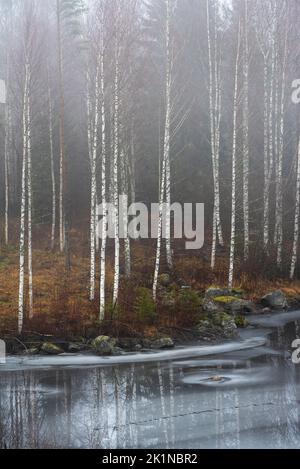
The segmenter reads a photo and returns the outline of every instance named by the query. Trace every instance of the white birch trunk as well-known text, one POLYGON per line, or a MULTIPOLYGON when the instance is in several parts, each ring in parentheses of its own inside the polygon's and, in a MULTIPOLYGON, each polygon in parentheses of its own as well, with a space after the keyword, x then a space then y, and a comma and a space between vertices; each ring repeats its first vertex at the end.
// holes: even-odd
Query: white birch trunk
POLYGON ((95 100, 94 119, 93 128, 92 143, 91 166, 91 212, 90 235, 90 299, 92 302, 95 298, 95 284, 96 262, 96 245, 95 241, 96 237, 96 195, 96 170, 97 158, 98 136, 99 109, 100 91, 99 81, 100 67, 100 56, 97 62, 96 76, 95 87, 95 100))
POLYGON ((27 186, 28 208, 28 283, 29 291, 28 289, 29 299, 29 318, 32 319, 33 315, 33 278, 32 255, 32 170, 31 147, 31 111, 30 98, 29 85, 30 75, 29 73, 28 84, 27 111, 27 186))
POLYGON ((21 191, 21 204, 20 227, 19 259, 19 290, 18 313, 18 331, 20 335, 23 329, 24 309, 24 298, 25 264, 25 227, 26 205, 26 190, 27 156, 27 120, 28 116, 27 112, 28 92, 28 67, 26 64, 25 75, 24 95, 23 104, 23 149, 22 168, 21 191))
POLYGON ((243 205, 244 227, 244 260, 246 261, 249 256, 249 56, 248 33, 248 0, 245 0, 244 33, 244 66, 243 70, 244 74, 244 96, 243 119, 243 205))
POLYGON ((170 43, 170 21, 171 17, 170 6, 170 0, 166 0, 167 17, 166 18, 166 53, 167 57, 166 70, 166 109, 165 132, 164 158, 166 162, 166 254, 168 269, 173 270, 173 264, 171 242, 171 214, 170 210, 171 204, 171 179, 170 156, 170 125, 171 103, 171 68, 172 70, 170 43))
POLYGON ((131 260, 130 241, 128 231, 128 216, 127 212, 128 202, 128 187, 129 187, 127 174, 126 169, 126 162, 128 162, 128 158, 126 158, 124 148, 121 152, 121 179, 122 189, 123 203, 122 218, 124 238, 124 249, 125 271, 125 276, 129 279, 131 272, 131 260))
POLYGON ((277 166, 278 166, 276 186, 276 216, 277 248, 277 266, 280 267, 282 263, 282 253, 283 231, 283 195, 282 191, 283 173, 283 161, 284 139, 284 110, 285 102, 286 80, 286 72, 287 50, 287 34, 286 32, 284 51, 282 70, 281 96, 280 105, 279 130, 278 157, 278 161, 277 166))
POLYGON ((119 228, 119 207, 118 174, 119 152, 119 48, 118 42, 117 40, 116 49, 115 81, 114 96, 114 144, 113 167, 113 191, 114 213, 114 232, 115 240, 114 238, 115 246, 114 272, 113 293, 113 306, 117 306, 119 291, 120 269, 120 251, 119 228))
POLYGON ((268 64, 267 55, 264 55, 264 183, 263 200, 264 204, 263 209, 264 209, 263 218, 263 244, 265 250, 268 244, 268 222, 269 200, 268 178, 269 170, 269 161, 268 140, 268 64))
POLYGON ((4 231, 5 245, 8 245, 9 241, 9 180, 9 157, 11 148, 10 131, 10 101, 9 92, 10 76, 10 72, 9 53, 7 53, 7 75, 6 79, 7 87, 7 102, 5 108, 5 138, 4 161, 4 171, 5 193, 5 222, 4 231))
POLYGON ((101 177, 101 195, 103 210, 101 243, 100 256, 100 321, 104 320, 105 314, 105 291, 106 269, 106 248, 107 234, 106 230, 107 226, 106 199, 106 126, 105 103, 104 59, 104 13, 103 11, 102 20, 101 45, 100 66, 101 101, 101 128, 102 150, 101 177))
POLYGON ((228 284, 229 288, 232 288, 233 284, 234 269, 235 247, 236 223, 236 164, 237 142, 237 122, 238 100, 238 74, 239 70, 240 48, 240 24, 239 22, 238 39, 237 51, 236 58, 235 75, 234 96, 234 106, 233 129, 233 138, 232 161, 232 196, 231 219, 231 227, 230 250, 229 279, 228 284))
POLYGON ((297 260, 297 256, 299 240, 299 224, 300 202, 300 140, 299 138, 298 147, 297 169, 296 188, 296 202, 295 207, 294 230, 294 236, 292 252, 292 257, 290 271, 290 279, 294 278, 295 271, 297 260))
POLYGON ((51 175, 52 197, 52 212, 51 235, 51 249, 54 250, 55 244, 56 217, 56 187, 55 172, 54 159, 53 136, 53 119, 52 100, 50 83, 49 74, 49 69, 48 71, 48 101, 49 123, 49 145, 50 155, 51 175))
POLYGON ((63 252, 65 248, 65 224, 64 201, 64 157, 65 159, 64 150, 64 103, 63 80, 63 61, 62 42, 61 19, 61 4, 60 0, 57 0, 57 20, 58 42, 58 59, 59 75, 60 97, 59 127, 60 147, 59 175, 59 224, 60 246, 60 251, 63 252))
POLYGON ((217 57, 217 29, 216 20, 217 12, 215 4, 214 50, 214 59, 213 59, 210 28, 210 15, 209 0, 206 1, 207 16, 207 30, 208 50, 209 72, 209 102, 210 124, 211 146, 211 153, 213 172, 214 198, 213 219, 213 233, 212 242, 211 263, 211 267, 213 270, 215 266, 216 248, 218 240, 222 246, 223 244, 223 238, 220 217, 220 199, 219 176, 219 160, 220 138, 221 95, 221 91, 219 85, 218 60, 217 57))

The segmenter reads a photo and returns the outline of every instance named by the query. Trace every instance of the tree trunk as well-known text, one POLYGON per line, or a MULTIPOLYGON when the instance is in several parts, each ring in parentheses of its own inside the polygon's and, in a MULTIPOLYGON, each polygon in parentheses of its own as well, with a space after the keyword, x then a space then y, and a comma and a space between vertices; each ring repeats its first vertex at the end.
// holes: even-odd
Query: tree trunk
POLYGON ((290 272, 290 279, 294 278, 296 264, 297 262, 297 258, 299 238, 299 224, 300 202, 300 140, 299 138, 298 147, 297 169, 296 188, 296 202, 295 207, 294 230, 294 236, 292 252, 292 256, 290 272))
POLYGON ((59 137, 60 151, 59 174, 59 222, 60 244, 60 251, 63 252, 65 248, 65 238, 66 234, 65 225, 65 204, 64 195, 65 187, 64 189, 65 179, 65 152, 64 129, 64 96, 63 73, 63 59, 62 42, 61 19, 61 1, 57 0, 57 23, 58 45, 58 60, 59 78, 60 100, 59 125, 59 137))
POLYGON ((244 260, 246 261, 249 256, 249 56, 248 33, 248 0, 245 0, 244 32, 244 70, 243 68, 244 76, 244 96, 243 119, 243 205, 244 227, 244 260))
POLYGON ((232 196, 231 219, 231 227, 230 250, 229 282, 228 282, 229 288, 232 288, 233 284, 234 267, 235 247, 236 223, 236 164, 237 142, 237 122, 238 100, 238 74, 239 70, 240 48, 240 22, 239 24, 238 37, 238 41, 236 59, 235 75, 234 98, 234 106, 233 129, 233 139, 232 162, 232 196))
POLYGON ((32 169, 31 146, 31 114, 30 95, 29 88, 30 76, 29 72, 28 85, 27 110, 27 186, 28 208, 28 278, 29 292, 28 290, 29 298, 29 318, 31 319, 33 316, 33 280, 32 257, 32 169))
POLYGON ((98 57, 96 73, 95 92, 95 101, 94 118, 92 140, 91 168, 91 212, 90 235, 90 299, 92 302, 95 298, 95 275, 96 267, 95 263, 96 259, 96 254, 95 250, 96 246, 95 242, 96 238, 96 195, 96 168, 97 158, 98 136, 99 109, 100 91, 99 83, 100 65, 100 57, 98 57))
POLYGON ((101 101, 101 127, 102 149, 101 179, 101 195, 103 211, 102 224, 101 249, 100 252, 100 321, 104 320, 105 310, 105 291, 106 269, 106 246, 107 234, 106 230, 107 226, 106 199, 106 125, 105 102, 105 93, 104 60, 104 13, 103 11, 102 20, 101 45, 100 66, 101 101))
POLYGON ((113 306, 116 307, 118 301, 120 272, 120 251, 119 228, 119 206, 118 175, 119 153, 119 55, 118 42, 116 45, 116 54, 115 77, 114 100, 114 146, 113 169, 113 190, 114 212, 114 236, 115 248, 114 271, 113 294, 113 306))
POLYGON ((50 155, 51 175, 52 197, 52 212, 51 235, 51 249, 54 250, 55 244, 56 217, 56 188, 55 171, 54 160, 53 137, 53 120, 52 101, 50 81, 49 74, 49 68, 48 70, 48 92, 49 126, 49 145, 50 155))
POLYGON ((25 227, 26 205, 26 185, 27 163, 27 151, 28 147, 27 142, 28 137, 27 132, 27 123, 28 115, 27 111, 28 101, 28 75, 29 71, 28 66, 26 63, 25 74, 24 96, 23 103, 23 149, 22 168, 21 191, 21 204, 20 227, 19 259, 19 292, 18 315, 18 331, 20 335, 23 327, 24 311, 24 294, 25 260, 25 227))

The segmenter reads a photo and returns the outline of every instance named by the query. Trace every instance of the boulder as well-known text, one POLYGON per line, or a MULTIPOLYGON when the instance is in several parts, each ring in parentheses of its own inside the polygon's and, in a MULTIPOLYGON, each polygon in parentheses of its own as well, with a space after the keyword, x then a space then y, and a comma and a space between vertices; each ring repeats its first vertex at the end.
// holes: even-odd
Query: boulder
POLYGON ((42 346, 41 348, 41 352, 45 354, 52 355, 59 355, 65 352, 64 351, 60 346, 49 342, 45 342, 42 346))
POLYGON ((83 343, 79 342, 80 343, 74 342, 73 342, 69 344, 68 348, 68 352, 73 353, 78 353, 82 352, 87 349, 87 345, 83 343))
POLYGON ((251 301, 243 299, 236 298, 235 296, 223 296, 219 297, 215 297, 213 301, 223 309, 233 314, 244 313, 253 313, 257 310, 255 306, 251 301))
POLYGON ((220 311, 220 309, 221 309, 219 305, 212 300, 214 299, 206 298, 205 298, 203 302, 202 308, 203 310, 204 311, 208 313, 212 313, 220 311))
POLYGON ((118 343, 117 345, 121 348, 127 351, 134 351, 141 350, 142 346, 141 340, 140 339, 132 338, 120 338, 118 339, 118 343))
POLYGON ((219 340, 223 338, 229 339, 237 336, 237 326, 233 317, 227 313, 221 312, 217 313, 213 313, 209 318, 200 321, 197 327, 197 331, 201 339, 206 340, 219 340))
POLYGON ((103 336, 99 336, 92 341, 91 345, 92 349, 96 354, 101 355, 110 355, 114 353, 114 349, 116 344, 116 340, 108 336, 107 336, 101 335, 103 336))
POLYGON ((26 355, 30 356, 39 354, 39 350, 40 351, 38 347, 33 347, 26 349, 27 350, 23 353, 26 355))
POLYGON ((171 338, 166 336, 167 337, 159 337, 151 339, 145 339, 143 342, 144 347, 154 349, 163 349, 172 348, 174 347, 174 343, 172 339, 171 338))
POLYGON ((288 308, 288 305, 287 300, 284 294, 281 290, 279 290, 269 293, 262 298, 261 302, 264 307, 268 307, 272 309, 277 309, 279 310, 288 308))
POLYGON ((213 298, 222 296, 226 296, 230 295, 230 291, 228 289, 224 289, 216 287, 210 287, 206 290, 205 294, 205 298, 209 299, 213 299, 213 298))

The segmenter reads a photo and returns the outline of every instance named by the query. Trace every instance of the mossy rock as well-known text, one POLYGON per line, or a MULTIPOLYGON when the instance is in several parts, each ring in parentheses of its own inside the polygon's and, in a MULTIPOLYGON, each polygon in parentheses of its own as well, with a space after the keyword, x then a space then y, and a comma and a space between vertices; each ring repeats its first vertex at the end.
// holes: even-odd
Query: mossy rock
POLYGON ((65 352, 64 351, 62 348, 55 344, 49 342, 45 342, 42 346, 41 348, 41 352, 50 355, 59 355, 65 352))
POLYGON ((96 353, 100 355, 109 355, 113 354, 115 345, 116 345, 116 340, 108 336, 107 336, 101 335, 103 336, 99 336, 93 340, 91 344, 92 350, 96 353))
POLYGON ((218 297, 214 297, 214 301, 220 303, 225 304, 229 304, 235 301, 236 301, 236 297, 232 296, 216 296, 218 297))
POLYGON ((235 323, 238 328, 246 328, 249 324, 245 316, 240 315, 236 315, 234 319, 235 323))
POLYGON ((255 311, 255 305, 250 301, 242 299, 232 296, 222 296, 214 298, 214 302, 227 311, 233 313, 233 314, 240 313, 251 313, 255 311))
POLYGON ((227 339, 235 337, 237 334, 237 327, 235 323, 234 318, 230 315, 224 312, 218 312, 210 315, 209 319, 203 319, 198 323, 197 329, 199 334, 202 339, 215 340, 225 338, 227 339))

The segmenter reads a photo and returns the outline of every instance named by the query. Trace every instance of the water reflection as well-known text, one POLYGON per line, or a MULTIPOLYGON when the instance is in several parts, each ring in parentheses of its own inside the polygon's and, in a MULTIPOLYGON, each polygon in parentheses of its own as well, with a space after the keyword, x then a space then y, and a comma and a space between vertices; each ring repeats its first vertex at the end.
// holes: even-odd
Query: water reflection
MULTIPOLYGON (((293 365, 289 357, 263 346, 259 353, 239 350, 201 360, 195 359, 153 363, 116 365, 96 368, 0 371, 0 446, 11 448, 139 448, 223 448, 270 447, 277 448, 300 447, 299 420, 299 366, 293 365)), ((299 337, 300 321, 276 328, 270 337, 270 347, 286 352, 294 338, 299 337)))

